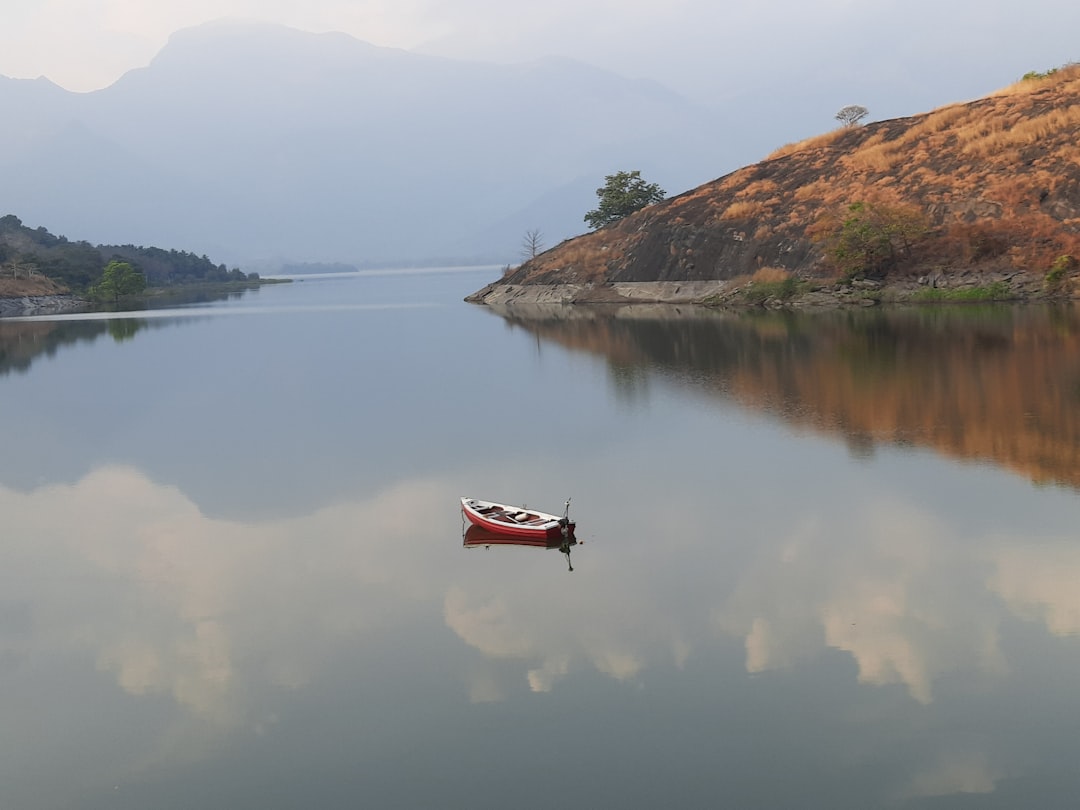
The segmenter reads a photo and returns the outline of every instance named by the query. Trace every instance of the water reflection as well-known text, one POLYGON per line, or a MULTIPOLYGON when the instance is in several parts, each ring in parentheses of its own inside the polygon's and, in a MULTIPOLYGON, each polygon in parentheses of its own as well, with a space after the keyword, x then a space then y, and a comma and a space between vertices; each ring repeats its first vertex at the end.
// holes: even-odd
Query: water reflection
MULTIPOLYGON (((696 806, 722 795, 731 806, 848 808, 980 802, 1022 807, 1045 795, 1073 797, 1073 675, 1080 670, 1080 554, 1075 539, 1078 499, 1067 487, 1034 487, 989 465, 960 465, 890 446, 924 444, 958 457, 898 404, 881 435, 867 429, 906 379, 927 390, 930 426, 953 401, 962 433, 991 434, 1010 410, 993 401, 979 414, 963 386, 1015 375, 1068 377, 1073 323, 1041 332, 1014 313, 1008 340, 998 312, 965 312, 980 340, 954 322, 932 328, 952 337, 924 346, 897 324, 770 318, 731 323, 714 313, 554 312, 542 329, 505 336, 498 320, 448 308, 432 332, 433 310, 401 310, 379 318, 255 318, 232 330, 223 318, 118 344, 106 339, 69 363, 41 364, 31 379, 9 379, 0 402, 8 424, 31 436, 19 455, 4 447, 0 530, 0 807, 122 808, 213 805, 227 794, 235 807, 353 807, 361 796, 393 807, 696 806), (574 492, 588 555, 570 576, 551 547, 502 548, 475 532, 457 537, 460 493, 497 488, 544 502, 574 492), (25 474, 37 455, 67 455, 114 412, 147 416, 147 430, 125 445, 115 431, 85 453, 86 463, 25 474), (517 370, 535 386, 477 393, 473 378, 453 384, 463 354, 517 370), (518 437, 535 424, 573 447, 480 446, 463 424, 497 425, 493 435, 518 437), (83 410, 95 403, 82 369, 118 388, 85 422, 62 416, 74 391, 83 410), (248 416, 200 443, 214 420, 251 404, 268 412, 239 450, 248 416), (983 377, 932 355, 960 342, 983 377), (484 751, 486 779, 450 755, 464 745, 484 751), (566 751, 555 777, 521 751, 566 751), (834 439, 856 441, 872 463, 854 462, 834 439), (318 376, 311 345, 336 347, 318 376), (189 356, 195 369, 172 385, 154 369, 175 375, 189 356), (250 488, 259 491, 259 508, 235 508, 250 488), (191 464, 180 476, 159 455, 191 464), (287 396, 302 386, 314 393, 299 402, 287 396), (33 419, 56 401, 56 419, 33 419), (223 345, 228 362, 209 363, 223 345), (177 418, 194 404, 200 418, 177 418)), ((1066 440, 1073 414, 1008 389, 1000 398, 1044 409, 1027 439, 1066 440)))
POLYGON ((775 414, 797 427, 841 436, 855 455, 870 455, 881 444, 926 446, 954 458, 993 462, 1039 482, 1056 482, 1080 489, 1080 311, 1075 308, 1010 307, 928 308, 803 314, 782 313, 737 316, 684 308, 635 306, 596 308, 516 305, 495 310, 512 326, 526 329, 544 340, 606 357, 616 393, 638 399, 647 391, 649 370, 751 409, 775 414))
POLYGON ((82 344, 90 344, 107 335, 117 343, 128 341, 141 331, 150 327, 161 328, 167 324, 163 321, 154 321, 143 318, 122 317, 112 313, 108 318, 67 320, 48 319, 30 320, 0 319, 0 377, 12 373, 26 373, 40 357, 52 357, 60 350, 82 344))
MULTIPOLYGON (((276 739, 292 694, 325 688, 344 666, 350 699, 360 704, 385 701, 387 677, 399 677, 408 650, 437 645, 437 678, 456 684, 471 705, 508 702, 522 679, 532 694, 552 693, 569 678, 591 672, 639 689, 676 680, 703 705, 727 705, 732 674, 714 660, 734 640, 743 646, 744 670, 758 677, 800 667, 811 682, 825 650, 839 651, 854 662, 857 680, 870 688, 902 687, 915 705, 937 704, 943 693, 951 712, 986 711, 1009 682, 1014 690, 1039 671, 1039 658, 1025 655, 1040 627, 1053 637, 1073 637, 1080 628, 1080 606, 1073 583, 1080 577, 1080 553, 1068 536, 963 532, 916 503, 878 499, 849 506, 842 528, 798 514, 785 518, 783 535, 694 544, 684 555, 657 554, 622 543, 598 544, 581 574, 551 579, 546 566, 522 565, 525 555, 475 552, 500 540, 472 529, 461 540, 483 563, 454 564, 461 548, 446 542, 445 525, 457 517, 457 481, 411 481, 365 497, 343 500, 283 521, 241 522, 208 517, 178 488, 155 483, 134 467, 104 466, 72 485, 46 485, 24 493, 0 487, 0 507, 7 529, 1 546, 6 595, 0 605, 0 644, 11 729, 36 722, 21 705, 84 717, 68 738, 117 781, 203 759, 224 741, 276 739), (57 693, 47 672, 61 673, 67 688, 57 693), (443 634, 428 624, 429 613, 440 615, 443 634), (93 742, 107 732, 111 746, 96 749, 93 742)), ((925 761, 896 763, 892 771, 910 773, 895 789, 897 799, 993 791, 1004 776, 1016 773, 1015 753, 963 745, 937 747, 925 761)), ((431 701, 402 696, 387 705, 399 722, 422 715, 431 701)), ((63 765, 51 739, 22 740, 22 755, 63 765)), ((704 513, 682 529, 707 538, 704 513)), ((897 703, 884 696, 878 710, 893 718, 897 703)), ((81 785, 74 770, 63 783, 77 796, 81 785)), ((889 746, 872 736, 859 738, 880 753, 889 746)), ((762 732, 747 725, 743 733, 749 746, 762 732)))
POLYGON ((16 372, 23 373, 29 370, 35 360, 41 356, 51 357, 62 348, 83 343, 92 343, 104 334, 124 334, 117 340, 132 336, 142 326, 144 322, 125 318, 123 327, 115 327, 120 332, 113 332, 105 322, 91 322, 85 321, 62 324, 54 321, 24 322, 0 318, 0 376, 16 372))
POLYGON ((551 537, 539 538, 517 537, 494 533, 476 525, 469 525, 463 533, 463 544, 466 549, 485 548, 508 546, 514 546, 530 548, 557 549, 565 555, 569 571, 573 571, 570 556, 571 548, 579 542, 574 538, 559 538, 551 537))

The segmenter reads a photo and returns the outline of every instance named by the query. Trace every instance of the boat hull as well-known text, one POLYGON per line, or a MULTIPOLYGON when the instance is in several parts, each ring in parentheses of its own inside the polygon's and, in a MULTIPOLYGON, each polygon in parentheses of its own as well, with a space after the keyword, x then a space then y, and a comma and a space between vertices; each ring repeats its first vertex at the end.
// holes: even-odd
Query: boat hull
POLYGON ((469 522, 493 534, 519 538, 558 539, 574 537, 575 524, 567 518, 527 509, 474 499, 461 498, 462 513, 469 522))

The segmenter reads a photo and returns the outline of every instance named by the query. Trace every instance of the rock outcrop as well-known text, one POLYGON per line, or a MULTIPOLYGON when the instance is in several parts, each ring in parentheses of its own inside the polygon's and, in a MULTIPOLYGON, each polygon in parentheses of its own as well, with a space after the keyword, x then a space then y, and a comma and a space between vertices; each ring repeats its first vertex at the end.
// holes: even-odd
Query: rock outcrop
MULTIPOLYGON (((765 160, 640 211, 602 229, 568 240, 515 268, 466 300, 482 303, 515 301, 692 300, 711 303, 737 303, 738 292, 757 280, 792 277, 804 282, 796 301, 813 292, 829 295, 834 280, 849 281, 864 274, 840 271, 827 247, 830 227, 836 228, 854 203, 912 210, 926 224, 918 239, 887 265, 865 274, 881 286, 877 296, 854 296, 859 301, 878 301, 929 286, 943 290, 970 286, 973 280, 1006 285, 1008 297, 1071 297, 1080 265, 1080 154, 1075 137, 1080 128, 1080 66, 1070 66, 1045 77, 1029 79, 977 101, 948 106, 923 115, 844 128, 778 150, 765 160)), ((852 298, 841 290, 833 298, 852 298)))

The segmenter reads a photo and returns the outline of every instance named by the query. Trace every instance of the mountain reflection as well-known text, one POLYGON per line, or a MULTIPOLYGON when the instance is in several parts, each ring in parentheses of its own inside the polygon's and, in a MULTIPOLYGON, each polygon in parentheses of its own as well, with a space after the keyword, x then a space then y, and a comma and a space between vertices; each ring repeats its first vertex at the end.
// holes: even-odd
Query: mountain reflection
POLYGON ((842 436, 855 454, 871 454, 877 444, 921 445, 958 459, 989 461, 1039 482, 1056 482, 1080 489, 1080 314, 1076 308, 1004 307, 924 308, 803 314, 779 313, 736 315, 673 307, 639 306, 596 308, 549 306, 495 308, 511 325, 529 330, 542 340, 606 357, 618 395, 637 399, 647 393, 649 372, 658 372, 751 409, 772 413, 799 427, 842 436))

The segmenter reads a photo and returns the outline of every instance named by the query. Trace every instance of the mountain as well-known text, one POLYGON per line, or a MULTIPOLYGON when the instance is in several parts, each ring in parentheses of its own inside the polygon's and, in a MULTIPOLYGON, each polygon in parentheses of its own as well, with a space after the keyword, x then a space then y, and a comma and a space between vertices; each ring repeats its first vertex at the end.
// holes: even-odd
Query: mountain
POLYGON ((473 258, 500 261, 517 256, 523 229, 540 229, 553 242, 585 230, 581 220, 605 174, 635 168, 670 190, 692 187, 722 169, 721 121, 656 83, 629 79, 562 59, 509 66, 462 62, 374 46, 342 34, 311 34, 273 25, 222 22, 179 31, 147 67, 129 72, 107 89, 85 94, 68 93, 46 81, 0 79, 0 107, 9 123, 0 134, 0 211, 80 237, 190 246, 233 263, 266 260, 376 262, 473 258))
POLYGON ((836 279, 846 283, 833 292, 849 291, 851 281, 880 295, 882 285, 900 295, 923 299, 1072 295, 1080 257, 1080 159, 1075 136, 1080 129, 1080 64, 1027 78, 988 97, 914 116, 843 128, 780 149, 766 159, 638 212, 597 231, 570 240, 524 264, 469 299, 491 303, 526 297, 542 301, 603 300, 627 296, 721 300, 738 292, 748 296, 754 282, 776 294, 819 288, 836 279))

